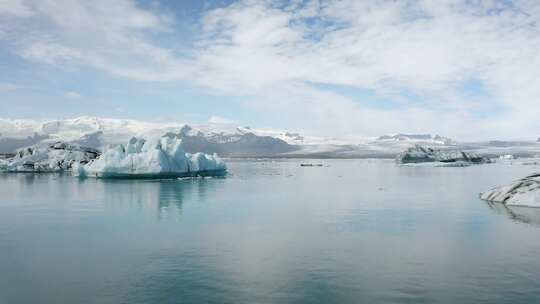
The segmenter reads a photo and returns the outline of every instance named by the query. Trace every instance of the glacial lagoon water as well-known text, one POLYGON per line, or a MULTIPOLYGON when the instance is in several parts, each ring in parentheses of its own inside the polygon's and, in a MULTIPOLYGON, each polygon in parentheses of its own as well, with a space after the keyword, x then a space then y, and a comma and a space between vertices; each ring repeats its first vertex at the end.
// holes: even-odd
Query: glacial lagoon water
POLYGON ((540 303, 540 210, 490 205, 478 199, 478 192, 540 170, 534 166, 492 164, 459 168, 399 167, 389 160, 230 160, 228 164, 231 175, 226 178, 149 181, 79 179, 59 174, 0 174, 0 303, 540 303), (301 162, 322 163, 324 167, 300 167, 301 162))

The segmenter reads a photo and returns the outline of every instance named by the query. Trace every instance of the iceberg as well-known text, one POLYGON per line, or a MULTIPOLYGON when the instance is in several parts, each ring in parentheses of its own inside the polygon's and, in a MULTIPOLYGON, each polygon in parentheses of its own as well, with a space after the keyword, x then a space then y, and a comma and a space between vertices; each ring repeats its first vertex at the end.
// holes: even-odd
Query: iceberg
POLYGON ((418 145, 416 145, 398 154, 395 161, 400 164, 421 163, 431 162, 454 163, 469 163, 467 164, 476 163, 483 163, 488 161, 484 158, 472 153, 455 150, 449 150, 435 149, 418 145))
POLYGON ((0 171, 9 172, 57 172, 68 171, 77 165, 87 163, 97 158, 100 154, 98 150, 77 145, 69 144, 61 142, 57 142, 49 146, 37 145, 17 150, 14 156, 4 159, 0 159, 0 171))
POLYGON ((510 206, 540 207, 540 174, 534 174, 515 181, 507 185, 494 188, 480 194, 480 198, 489 202, 500 203, 510 206))
POLYGON ((82 177, 117 178, 169 178, 203 176, 220 176, 226 173, 226 165, 216 154, 210 155, 202 153, 186 153, 181 146, 183 140, 173 133, 169 133, 153 141, 135 137, 131 138, 126 145, 118 145, 107 148, 99 157, 86 164, 82 164, 73 170, 78 175, 82 177))

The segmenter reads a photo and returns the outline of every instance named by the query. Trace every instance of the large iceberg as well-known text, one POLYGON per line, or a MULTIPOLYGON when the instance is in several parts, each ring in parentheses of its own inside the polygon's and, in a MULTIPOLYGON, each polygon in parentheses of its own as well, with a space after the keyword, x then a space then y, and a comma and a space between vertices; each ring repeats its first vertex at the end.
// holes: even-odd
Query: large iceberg
POLYGON ((458 162, 463 164, 480 163, 486 162, 487 160, 477 155, 467 152, 456 150, 451 150, 435 149, 427 147, 423 147, 419 145, 416 145, 398 154, 396 158, 396 162, 401 164, 433 162, 452 163, 458 162))
POLYGON ((511 206, 519 206, 540 207, 540 174, 534 174, 515 181, 508 185, 496 187, 479 195, 481 199, 491 202, 502 203, 511 206))
POLYGON ((18 150, 13 157, 5 159, 0 159, 0 171, 9 172, 56 172, 69 171, 74 167, 91 161, 99 156, 99 151, 94 149, 61 142, 56 143, 48 146, 38 145, 18 150))
POLYGON ((187 153, 181 148, 182 140, 176 135, 170 133, 156 140, 147 140, 134 137, 130 139, 127 145, 117 145, 106 149, 100 157, 86 164, 80 166, 73 171, 80 176, 85 176, 111 178, 119 177, 132 178, 151 178, 156 177, 161 178, 223 175, 226 171, 226 164, 215 154, 211 155, 200 153, 187 153))

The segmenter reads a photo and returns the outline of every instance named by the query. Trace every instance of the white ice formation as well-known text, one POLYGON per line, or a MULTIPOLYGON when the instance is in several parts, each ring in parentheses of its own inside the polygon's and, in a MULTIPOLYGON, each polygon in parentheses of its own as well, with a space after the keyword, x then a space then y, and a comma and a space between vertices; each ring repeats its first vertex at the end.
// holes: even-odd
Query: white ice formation
POLYGON ((38 145, 18 150, 15 155, 6 159, 0 159, 0 171, 9 172, 57 172, 68 171, 80 164, 85 164, 98 157, 99 151, 91 148, 87 148, 76 145, 68 144, 62 142, 58 142, 48 146, 42 146, 38 145))
POLYGON ((401 164, 415 163, 434 162, 453 163, 457 162, 474 163, 481 163, 486 161, 485 159, 477 155, 470 153, 457 150, 449 150, 435 149, 427 147, 423 147, 419 145, 415 145, 402 152, 396 157, 396 161, 401 164))
POLYGON ((74 171, 81 176, 102 177, 129 177, 133 178, 142 177, 178 177, 197 176, 220 175, 226 171, 226 165, 216 154, 212 155, 197 153, 191 154, 184 151, 181 147, 182 140, 172 133, 155 140, 147 140, 134 137, 130 139, 127 145, 117 145, 106 149, 100 157, 86 164, 78 166, 74 171))
POLYGON ((511 206, 517 206, 540 207, 540 174, 534 174, 515 181, 506 186, 500 186, 480 194, 481 199, 491 202, 502 203, 511 206))

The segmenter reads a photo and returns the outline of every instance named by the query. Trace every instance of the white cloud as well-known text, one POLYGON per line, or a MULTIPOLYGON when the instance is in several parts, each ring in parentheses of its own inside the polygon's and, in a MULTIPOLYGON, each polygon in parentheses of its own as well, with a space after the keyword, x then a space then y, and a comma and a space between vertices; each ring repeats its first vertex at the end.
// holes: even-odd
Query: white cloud
POLYGON ((25 4, 23 0, 0 0, 0 15, 12 15, 18 17, 30 17, 34 14, 32 10, 25 4))
MULTIPOLYGON (((445 123, 447 133, 466 137, 505 136, 520 134, 534 136, 537 129, 537 100, 540 95, 540 82, 535 75, 540 67, 540 38, 536 26, 539 20, 540 5, 533 1, 518 1, 514 5, 499 1, 427 1, 320 1, 308 1, 293 8, 280 6, 271 1, 242 1, 227 7, 209 12, 204 22, 205 37, 200 43, 204 48, 200 51, 199 64, 205 67, 205 74, 198 78, 199 84, 227 92, 242 92, 258 100, 281 105, 281 112, 294 108, 311 118, 318 117, 309 114, 314 108, 335 114, 334 124, 342 123, 364 133, 380 132, 391 125, 398 131, 410 129, 429 131, 442 128, 438 124, 445 123), (401 109, 379 110, 361 105, 350 99, 337 101, 339 96, 327 96, 326 92, 312 88, 311 97, 303 97, 306 82, 310 82, 375 90, 379 95, 398 100, 403 99, 403 91, 411 92, 423 100, 421 108, 408 100, 401 109), (463 95, 463 86, 472 80, 479 81, 489 92, 490 100, 475 100, 463 95), (482 112, 490 112, 493 108, 507 108, 505 119, 483 118, 482 112), (360 113, 376 114, 378 118, 388 117, 393 119, 366 119, 371 123, 359 125, 360 113), (280 101, 267 99, 269 95, 279 95, 280 101), (320 100, 313 108, 308 107, 313 100, 320 100), (322 102, 322 95, 333 99, 322 102)), ((269 106, 258 101, 258 106, 269 106)), ((326 119, 323 114, 316 119, 326 119)))
POLYGON ((65 92, 64 95, 65 98, 73 100, 77 100, 82 98, 82 95, 76 92, 70 91, 69 92, 65 92))
POLYGON ((212 116, 208 119, 208 123, 215 124, 238 124, 238 122, 234 120, 233 120, 218 116, 212 116))
POLYGON ((6 36, 7 42, 17 47, 16 52, 27 59, 48 64, 63 65, 86 66, 105 71, 116 76, 139 80, 162 81, 182 78, 189 70, 172 50, 157 46, 152 40, 152 34, 172 32, 173 23, 170 16, 142 9, 130 0, 106 1, 107 0, 87 1, 26 0, 24 5, 34 14, 33 18, 24 18, 12 19, 16 14, 7 10, 5 15, 0 15, 0 32, 9 33, 0 36, 6 36))
POLYGON ((0 82, 0 92, 5 92, 14 91, 20 88, 20 86, 12 83, 0 82))
POLYGON ((249 97, 250 106, 276 118, 287 127, 299 120, 318 132, 345 132, 372 135, 389 132, 414 131, 435 131, 453 136, 474 137, 535 136, 540 124, 537 120, 540 91, 540 38, 537 27, 540 22, 540 4, 534 0, 502 1, 438 1, 432 0, 398 1, 311 0, 301 1, 245 0, 204 12, 195 45, 186 55, 159 44, 155 34, 174 35, 176 23, 170 16, 156 10, 144 9, 130 0, 108 1, 78 1, 30 0, 26 1, 0 0, 0 32, 10 32, 9 41, 23 58, 49 64, 87 66, 118 76, 136 80, 181 82, 206 88, 206 92, 249 97), (401 107, 367 106, 362 101, 308 84, 315 84, 372 90, 379 96, 399 103, 401 107), (488 94, 484 99, 463 95, 463 87, 470 81, 479 82, 488 94), (481 114, 503 108, 503 116, 496 119, 481 114))
POLYGON ((421 133, 430 132, 440 134, 449 134, 461 139, 469 137, 473 126, 478 134, 487 134, 493 127, 493 123, 480 124, 476 122, 475 117, 466 112, 438 111, 419 106, 395 109, 386 109, 363 107, 350 98, 330 91, 325 91, 302 84, 289 84, 281 85, 277 88, 269 88, 252 99, 248 105, 261 112, 279 118, 279 120, 291 122, 293 129, 302 131, 302 133, 317 134, 328 136, 353 136, 359 134, 373 136, 398 132, 411 133, 421 133))

